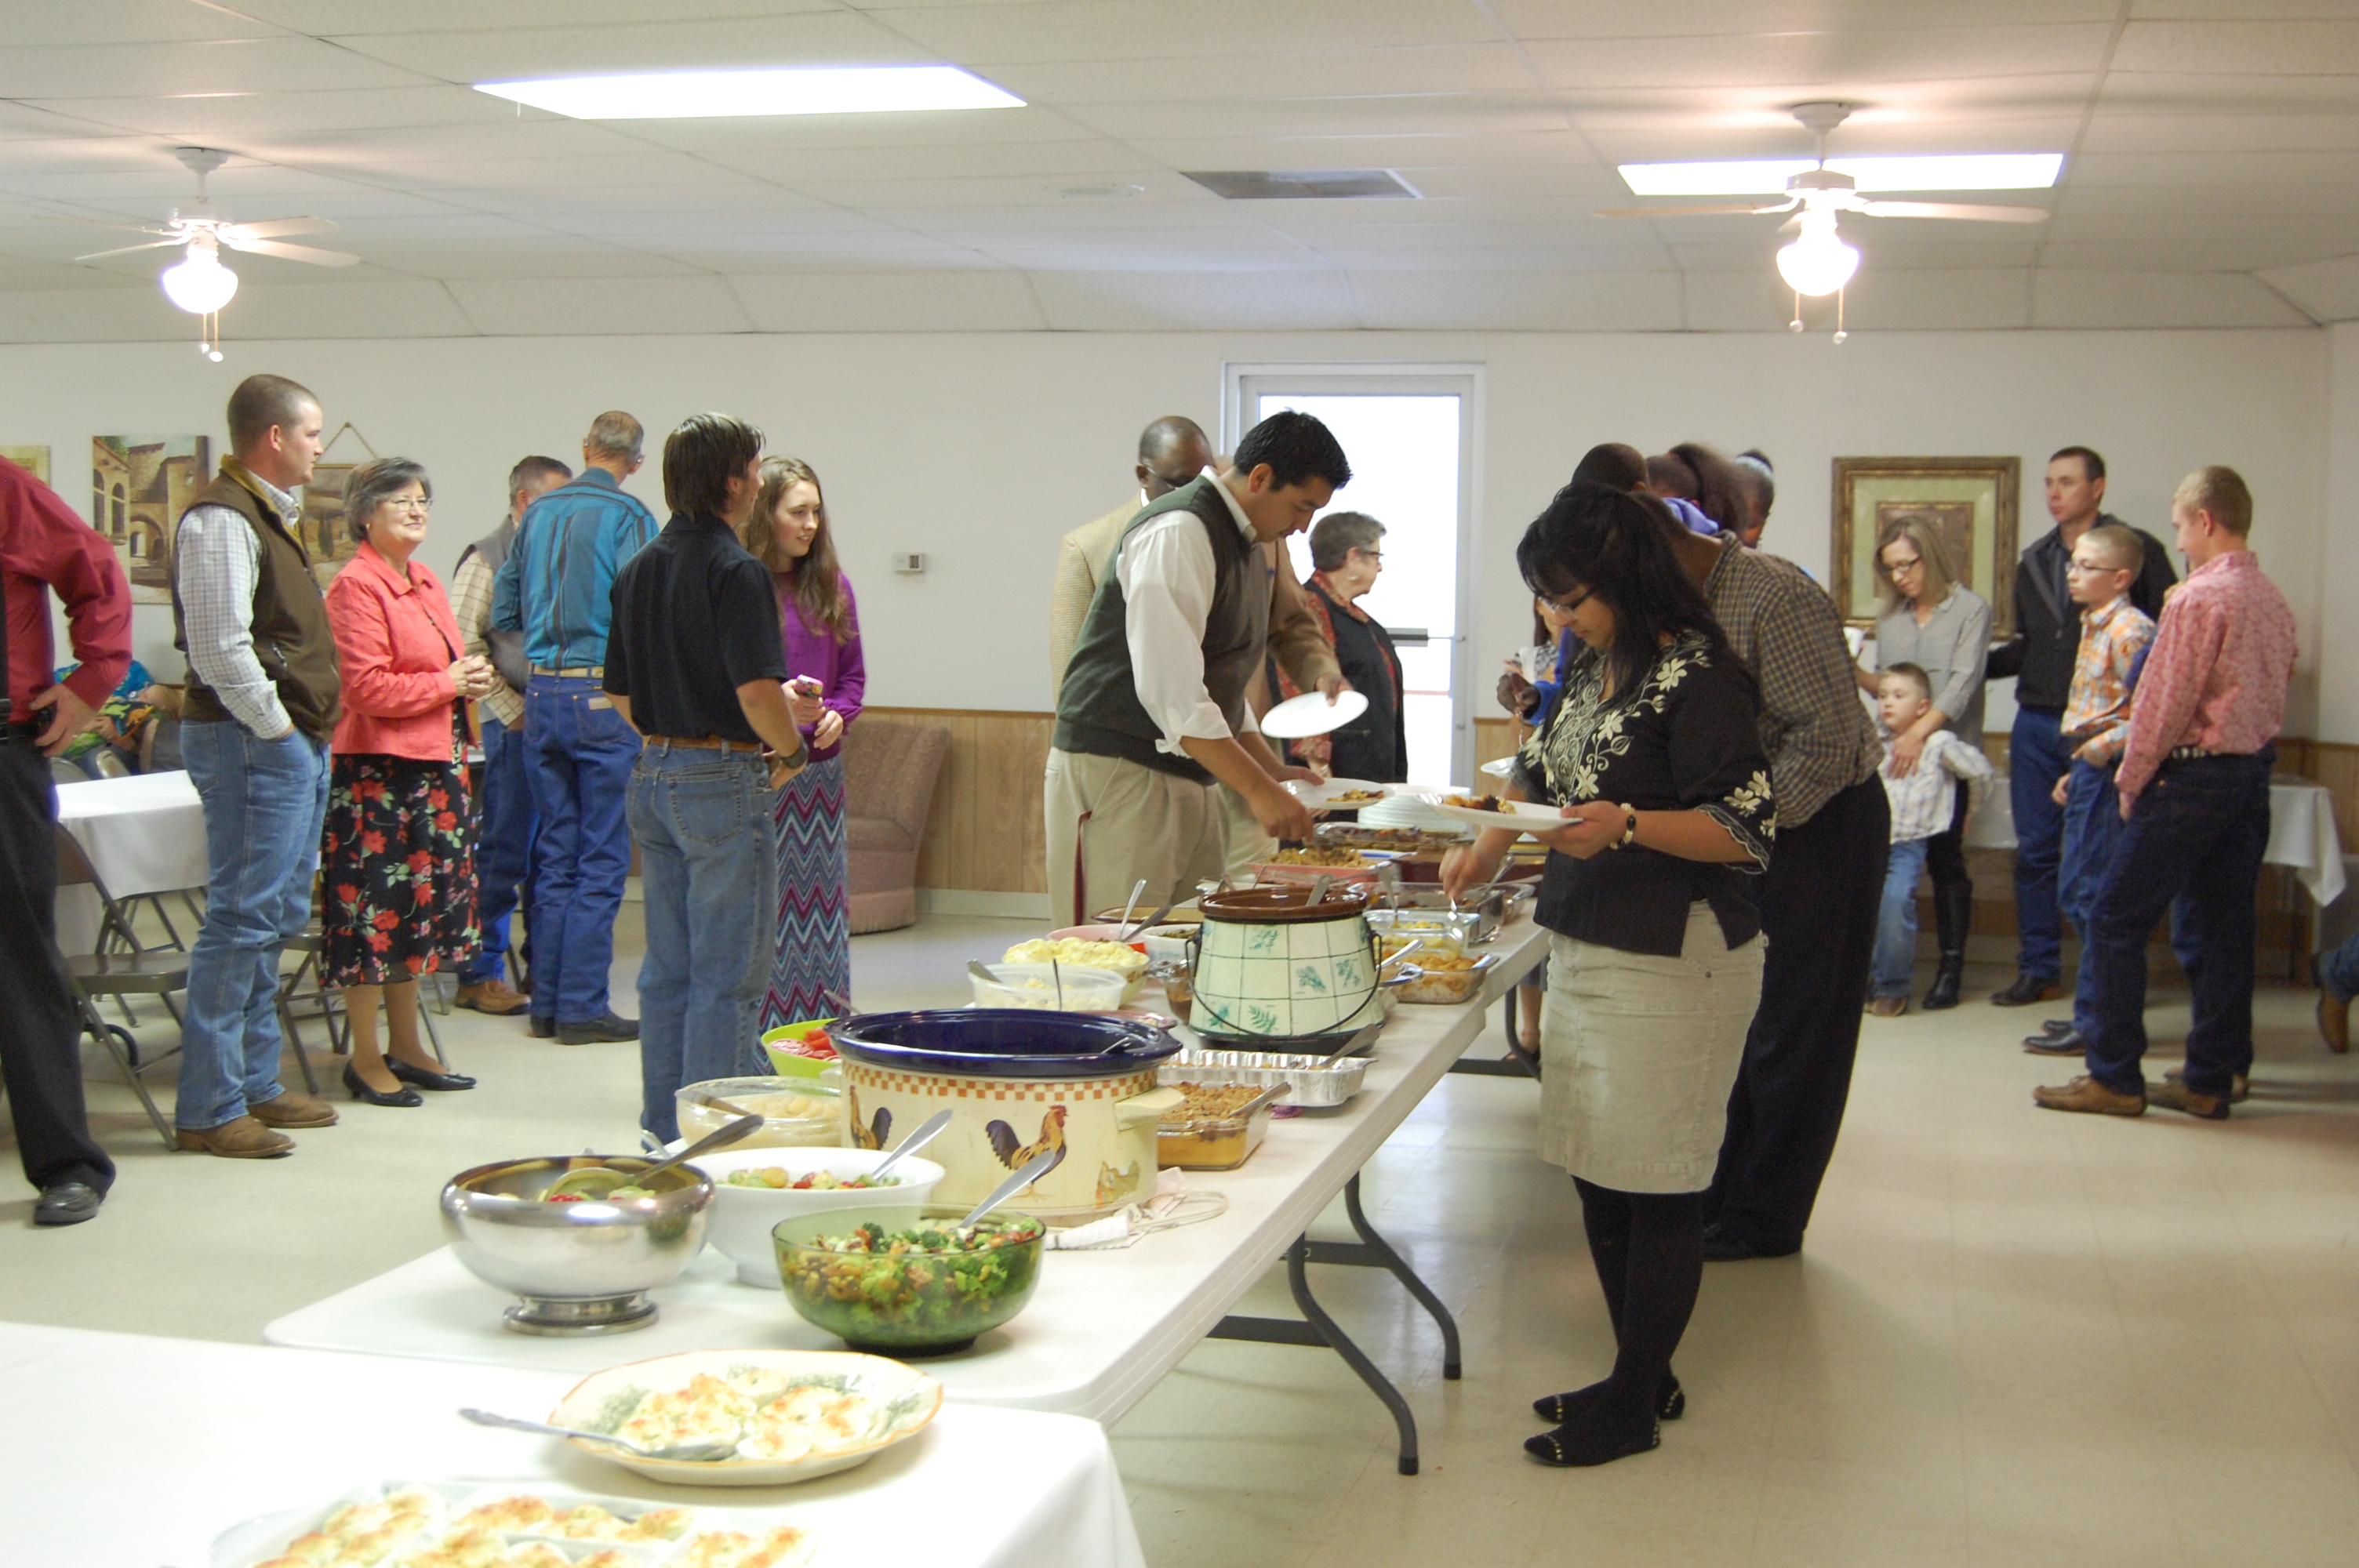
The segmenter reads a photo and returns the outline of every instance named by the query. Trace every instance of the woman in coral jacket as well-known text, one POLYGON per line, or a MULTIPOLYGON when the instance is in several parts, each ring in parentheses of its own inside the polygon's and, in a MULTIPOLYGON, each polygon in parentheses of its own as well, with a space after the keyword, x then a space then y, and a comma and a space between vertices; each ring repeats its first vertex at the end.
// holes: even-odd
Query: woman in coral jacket
POLYGON ((330 586, 324 600, 341 665, 342 713, 333 735, 331 791, 321 852, 325 889, 323 984, 343 989, 350 1025, 350 1058, 342 1078, 353 1099, 375 1106, 415 1107, 423 1103, 418 1091, 471 1089, 473 1078, 443 1072, 420 1044, 417 1014, 419 978, 471 956, 478 941, 471 800, 465 765, 465 700, 487 694, 497 677, 487 659, 467 655, 444 586, 413 554, 426 535, 431 504, 430 481, 420 464, 395 457, 365 464, 350 474, 345 492, 347 524, 360 548, 330 586), (391 1051, 380 1051, 375 1015, 383 1002, 391 1051))

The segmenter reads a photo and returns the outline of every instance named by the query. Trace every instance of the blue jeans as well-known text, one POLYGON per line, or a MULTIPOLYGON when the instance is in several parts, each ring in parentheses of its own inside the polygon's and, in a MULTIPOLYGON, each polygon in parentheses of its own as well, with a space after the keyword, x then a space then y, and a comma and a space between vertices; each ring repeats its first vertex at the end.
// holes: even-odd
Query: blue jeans
POLYGON ((1875 995, 1881 997, 1905 997, 1910 994, 1919 928, 1917 906, 1917 887, 1926 867, 1929 838, 1894 842, 1889 849, 1871 969, 1875 995))
POLYGON ((2052 983, 2061 974, 2061 922, 2058 881, 2064 828, 2064 809, 2053 802, 2052 790, 2071 764, 2071 749, 2060 739, 2060 715, 2019 708, 2010 734, 2009 786, 2017 845, 2014 866, 2017 917, 2019 935, 2018 971, 2052 983))
POLYGON ((2114 769, 2075 761, 2071 766, 2059 875, 2059 903, 2063 918, 2082 940, 2083 955, 2076 982, 2072 1011, 2073 1025, 2086 1037, 2093 1028, 2094 965, 2090 957, 2091 919, 2099 891, 2124 828, 2113 784, 2114 769))
POLYGON ((2168 762, 2134 805, 2093 907, 2088 966, 2095 970, 2087 1062, 2091 1075, 2119 1094, 2144 1091, 2146 946, 2148 935, 2181 892, 2189 896, 2174 934, 2191 983, 2193 1021, 2186 1044, 2185 1085, 2197 1094, 2226 1095, 2234 1076, 2248 1073, 2252 1060, 2251 1008, 2255 969, 2255 893, 2270 826, 2269 775, 2276 750, 2267 746, 2257 755, 2196 758, 2168 762))
POLYGON ((279 957, 288 939, 302 933, 310 916, 330 780, 330 748, 299 730, 277 740, 261 740, 234 721, 188 721, 181 726, 184 762, 203 804, 209 861, 206 913, 190 951, 175 1119, 179 1128, 201 1131, 244 1116, 250 1103, 277 1098, 282 1037, 276 1011, 279 957))
POLYGON ((686 1083, 766 1071, 758 1040, 757 1013, 771 969, 777 886, 772 794, 766 785, 766 765, 757 754, 676 749, 657 741, 644 751, 630 778, 628 818, 641 849, 647 950, 639 976, 644 1128, 667 1141, 679 1136, 674 1093, 686 1083))
POLYGON ((509 918, 523 899, 528 899, 534 876, 537 827, 524 731, 509 730, 486 713, 481 723, 484 764, 476 855, 481 945, 478 954, 461 969, 462 985, 504 978, 509 942, 509 918))
POLYGON ((640 740, 592 678, 534 676, 530 679, 524 736, 532 798, 538 818, 538 868, 529 906, 535 964, 531 1015, 562 1023, 595 1022, 610 1012, 609 978, 613 960, 613 929, 630 865, 631 838, 625 806, 640 740))

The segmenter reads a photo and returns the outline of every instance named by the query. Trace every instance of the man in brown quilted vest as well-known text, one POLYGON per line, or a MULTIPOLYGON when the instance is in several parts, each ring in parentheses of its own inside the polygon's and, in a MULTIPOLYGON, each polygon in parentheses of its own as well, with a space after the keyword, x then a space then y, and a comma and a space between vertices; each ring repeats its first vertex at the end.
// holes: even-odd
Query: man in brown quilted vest
POLYGON ((321 589, 298 528, 299 497, 322 449, 322 412, 310 392, 283 376, 253 375, 235 388, 227 408, 232 455, 179 521, 172 546, 175 642, 188 658, 182 752, 204 806, 209 861, 206 917, 191 950, 176 1118, 179 1147, 234 1158, 283 1157, 296 1146, 281 1129, 332 1126, 336 1111, 278 1083, 282 1040, 275 1008, 280 951, 309 922, 329 786, 330 740, 340 710, 340 676, 321 589))

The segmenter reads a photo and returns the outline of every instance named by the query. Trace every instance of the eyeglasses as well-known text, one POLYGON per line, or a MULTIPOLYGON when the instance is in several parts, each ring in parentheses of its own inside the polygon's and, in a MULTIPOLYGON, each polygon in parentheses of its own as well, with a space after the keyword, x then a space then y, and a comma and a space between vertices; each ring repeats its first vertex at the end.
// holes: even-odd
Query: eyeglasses
POLYGON ((1569 602, 1555 596, 1540 595, 1542 601, 1560 615, 1569 616, 1575 612, 1593 596, 1595 589, 1582 590, 1578 595, 1571 598, 1569 602))
POLYGON ((1178 476, 1168 475, 1150 470, 1150 474, 1155 481, 1171 490, 1180 489, 1194 481, 1201 473, 1201 469, 1178 476))
POLYGON ((1383 559, 1382 551, 1353 547, 1353 552, 1371 562, 1380 565, 1383 559))
POLYGON ((388 508, 405 510, 422 514, 431 514, 433 503, 430 498, 417 497, 392 497, 379 503, 388 508))
POLYGON ((1886 561, 1884 566, 1887 573, 1896 577, 1914 571, 1922 565, 1922 557, 1910 557, 1898 561, 1886 561))

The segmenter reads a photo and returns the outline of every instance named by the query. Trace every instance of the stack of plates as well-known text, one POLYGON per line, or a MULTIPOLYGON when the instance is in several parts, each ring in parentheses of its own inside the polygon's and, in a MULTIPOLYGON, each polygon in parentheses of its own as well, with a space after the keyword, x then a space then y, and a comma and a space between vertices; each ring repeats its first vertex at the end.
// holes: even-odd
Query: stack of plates
POLYGON ((1360 809, 1358 819, 1364 826, 1415 829, 1461 837, 1472 836, 1468 826, 1453 820, 1419 797, 1419 794, 1473 793, 1463 786, 1440 786, 1409 784, 1394 786, 1397 792, 1381 803, 1360 809))

